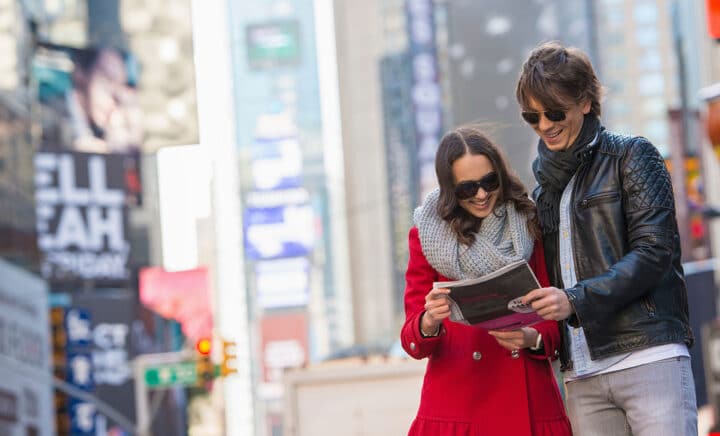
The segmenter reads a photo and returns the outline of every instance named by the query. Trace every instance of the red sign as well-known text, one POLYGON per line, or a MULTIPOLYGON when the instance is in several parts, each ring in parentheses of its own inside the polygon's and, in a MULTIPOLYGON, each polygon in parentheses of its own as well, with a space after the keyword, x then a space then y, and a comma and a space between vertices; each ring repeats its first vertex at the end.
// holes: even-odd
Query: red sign
POLYGON ((283 369, 303 366, 308 360, 308 323, 306 314, 300 312, 266 316, 261 319, 263 380, 267 382, 280 382, 283 369))
POLYGON ((189 339, 196 340, 212 336, 213 319, 209 288, 209 278, 208 269, 204 267, 186 271, 169 272, 159 267, 151 267, 142 269, 139 276, 140 292, 140 300, 147 307, 166 318, 177 320, 182 326, 182 331, 189 339))
POLYGON ((708 23, 708 32, 711 37, 717 40, 720 40, 720 0, 706 0, 706 4, 707 8, 706 10, 708 23))

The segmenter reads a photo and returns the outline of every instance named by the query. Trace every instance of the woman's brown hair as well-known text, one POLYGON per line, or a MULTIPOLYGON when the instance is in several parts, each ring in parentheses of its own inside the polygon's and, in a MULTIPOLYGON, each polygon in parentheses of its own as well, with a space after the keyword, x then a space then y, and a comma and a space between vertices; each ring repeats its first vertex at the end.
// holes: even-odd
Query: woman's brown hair
POLYGON ((540 237, 540 230, 536 212, 535 204, 529 199, 527 190, 515 173, 511 171, 501 151, 477 126, 465 125, 445 134, 441 141, 436 154, 435 167, 440 189, 438 205, 438 212, 442 219, 448 222, 460 241, 468 246, 475 241, 475 233, 479 230, 482 220, 470 214, 461 207, 454 193, 455 183, 452 171, 452 167, 454 162, 467 154, 476 155, 483 155, 488 158, 498 176, 500 183, 497 193, 496 205, 511 202, 518 212, 526 214, 529 218, 528 225, 532 236, 536 239, 540 237))

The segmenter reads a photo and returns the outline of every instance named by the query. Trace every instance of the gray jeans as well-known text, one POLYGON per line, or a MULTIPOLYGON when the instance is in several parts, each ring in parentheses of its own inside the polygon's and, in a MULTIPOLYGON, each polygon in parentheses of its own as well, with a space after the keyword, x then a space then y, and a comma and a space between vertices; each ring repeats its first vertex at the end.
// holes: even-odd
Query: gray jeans
POLYGON ((567 411, 575 436, 697 436, 697 409, 694 383, 689 357, 677 357, 618 371, 572 381, 566 383, 567 397, 567 411))

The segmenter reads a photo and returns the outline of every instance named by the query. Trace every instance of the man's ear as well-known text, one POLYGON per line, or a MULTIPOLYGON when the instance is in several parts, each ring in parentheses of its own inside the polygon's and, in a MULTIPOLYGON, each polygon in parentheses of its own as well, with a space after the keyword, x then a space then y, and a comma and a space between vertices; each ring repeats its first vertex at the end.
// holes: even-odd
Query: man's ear
POLYGON ((589 113, 591 109, 591 101, 586 99, 582 105, 582 113, 585 115, 589 113))

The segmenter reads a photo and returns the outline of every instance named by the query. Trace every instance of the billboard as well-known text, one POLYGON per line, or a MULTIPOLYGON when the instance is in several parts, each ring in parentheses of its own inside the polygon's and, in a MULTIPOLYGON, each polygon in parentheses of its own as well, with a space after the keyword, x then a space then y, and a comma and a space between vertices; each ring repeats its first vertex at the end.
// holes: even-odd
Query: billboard
POLYGON ((296 137, 286 138, 257 138, 251 149, 251 168, 254 187, 259 190, 271 190, 292 188, 302 186, 302 150, 296 137))
POLYGON ((311 204, 300 204, 298 205, 286 205, 267 207, 247 207, 244 212, 243 223, 245 230, 245 242, 246 256, 253 260, 264 260, 288 257, 306 256, 310 254, 315 240, 315 216, 311 204))
POLYGON ((41 252, 41 274, 54 286, 75 285, 92 280, 96 286, 125 286, 129 277, 128 265, 129 243, 126 233, 127 213, 125 183, 127 160, 134 161, 130 155, 77 153, 40 152, 35 155, 35 173, 38 246, 41 252))
POLYGON ((42 134, 41 148, 47 150, 68 150, 101 153, 125 153, 139 150, 143 139, 142 118, 137 95, 137 68, 135 58, 128 53, 111 47, 86 48, 82 49, 51 45, 41 45, 36 54, 33 66, 33 74, 38 85, 42 134))
MULTIPOLYGON (((65 380, 74 387, 86 392, 92 392, 94 388, 93 367, 90 345, 92 341, 91 315, 87 310, 76 308, 71 308, 64 312, 64 329, 66 333, 65 356, 65 380)), ((67 412, 69 416, 72 435, 93 435, 96 431, 97 412, 94 403, 71 396, 67 401, 67 412)))
POLYGON ((34 55, 32 74, 37 84, 38 104, 37 112, 41 129, 40 151, 72 151, 105 154, 125 154, 125 190, 130 205, 141 205, 140 152, 144 137, 142 113, 139 105, 137 89, 138 69, 136 60, 130 53, 110 47, 86 48, 81 49, 42 43, 34 55))
POLYGON ((303 306, 309 303, 310 269, 309 258, 300 257, 256 262, 254 266, 254 275, 256 282, 257 304, 264 309, 303 306))
MULTIPOLYGON (((50 299, 53 334, 53 359, 55 363, 55 375, 80 390, 90 393, 112 407, 124 421, 116 422, 113 417, 107 416, 92 403, 78 397, 72 397, 56 389, 56 414, 58 434, 126 435, 135 431, 132 424, 135 420, 134 387, 131 368, 132 361, 138 354, 163 352, 173 350, 180 337, 173 334, 154 338, 148 333, 159 329, 163 330, 166 323, 158 316, 138 305, 137 294, 133 291, 107 289, 90 293, 52 294, 50 299)), ((154 424, 165 430, 164 434, 179 434, 178 424, 184 415, 184 411, 177 402, 183 403, 184 392, 169 391, 159 406, 154 424)))
MULTIPOLYGON (((82 293, 72 295, 72 307, 67 309, 66 316, 73 312, 86 315, 75 318, 83 334, 75 335, 79 341, 74 347, 68 342, 68 365, 71 370, 67 375, 76 377, 71 379, 74 385, 86 380, 87 385, 99 399, 113 406, 118 412, 131 421, 135 420, 134 387, 132 376, 131 361, 136 355, 138 346, 133 335, 133 325, 138 316, 136 295, 129 291, 116 290, 99 293, 82 293), (77 376, 78 370, 82 377, 77 376)), ((71 408, 71 415, 78 418, 92 414, 90 408, 81 405, 76 411, 71 408)), ((108 430, 119 431, 118 427, 111 425, 108 430)))
POLYGON ((302 312, 290 312, 274 315, 266 315, 260 320, 261 338, 262 370, 262 382, 260 388, 261 394, 267 399, 280 397, 282 386, 282 377, 284 369, 300 367, 309 361, 309 349, 308 332, 309 326, 307 314, 302 312))

